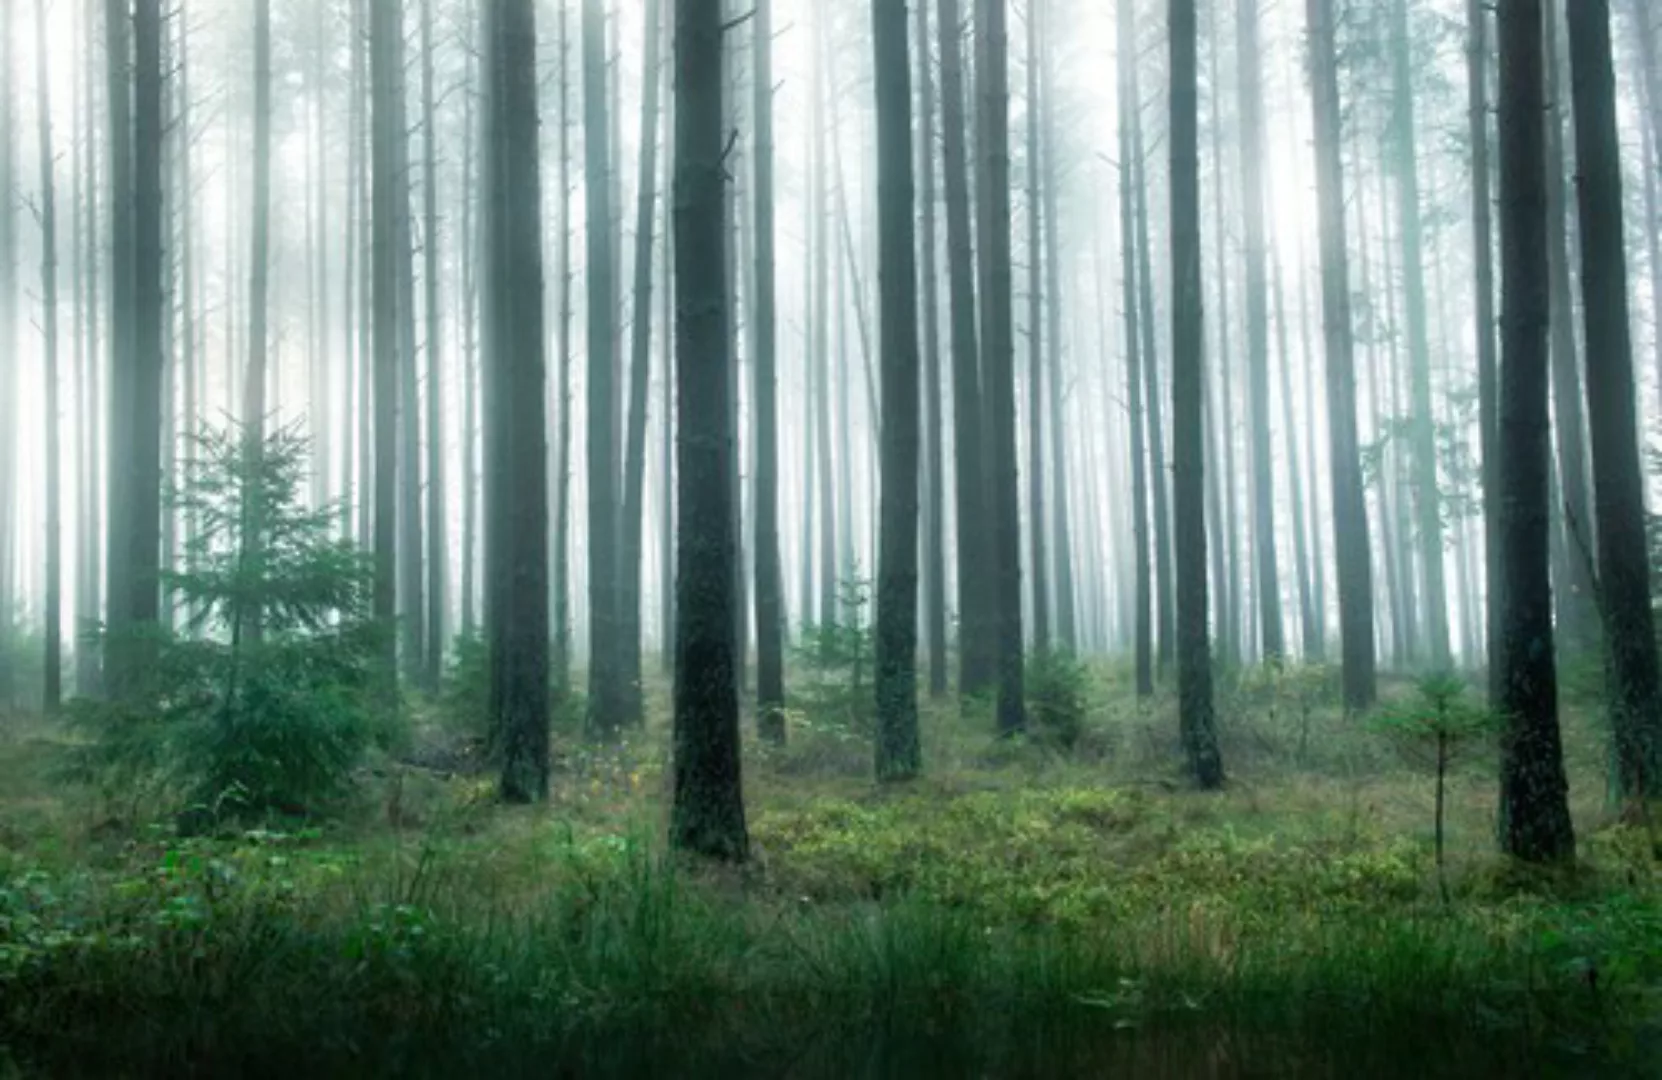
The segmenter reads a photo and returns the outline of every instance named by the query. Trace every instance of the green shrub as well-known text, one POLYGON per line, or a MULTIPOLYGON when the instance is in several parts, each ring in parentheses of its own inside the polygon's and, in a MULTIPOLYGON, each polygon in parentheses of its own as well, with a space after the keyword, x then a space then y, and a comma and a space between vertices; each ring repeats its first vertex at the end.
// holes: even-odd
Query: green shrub
POLYGON ((1037 740, 1064 751, 1072 751, 1084 731, 1088 708, 1089 672, 1086 666, 1072 654, 1062 650, 1039 650, 1029 655, 1025 672, 1026 701, 1030 731, 1037 740))
POLYGON ((111 704, 80 703, 74 716, 94 737, 78 763, 110 786, 157 784, 184 799, 183 824, 195 829, 223 819, 320 813, 346 792, 353 771, 371 745, 390 745, 397 733, 376 700, 383 684, 379 661, 383 630, 370 617, 372 566, 355 547, 334 538, 336 507, 306 508, 303 493, 310 479, 305 440, 293 429, 279 429, 256 444, 244 428, 202 432, 183 485, 170 495, 173 508, 195 524, 186 545, 184 570, 162 575, 169 599, 183 616, 182 627, 108 643, 144 665, 131 668, 125 694, 111 704))

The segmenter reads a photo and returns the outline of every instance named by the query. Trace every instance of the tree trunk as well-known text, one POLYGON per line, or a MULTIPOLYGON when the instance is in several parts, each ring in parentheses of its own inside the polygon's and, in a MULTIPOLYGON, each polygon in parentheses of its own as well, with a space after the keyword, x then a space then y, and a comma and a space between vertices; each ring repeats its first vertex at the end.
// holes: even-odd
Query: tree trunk
POLYGON ((1129 422, 1134 560, 1134 637, 1136 686, 1139 698, 1151 698, 1154 688, 1149 512, 1145 456, 1142 357, 1139 335, 1138 264, 1135 186, 1140 171, 1134 163, 1141 151, 1134 143, 1135 115, 1137 109, 1135 63, 1136 48, 1132 0, 1116 0, 1116 38, 1119 103, 1119 205, 1122 252, 1121 276, 1127 399, 1129 422))
POLYGON ((1333 0, 1307 0, 1310 46, 1321 243, 1323 309, 1327 359, 1333 526, 1337 566, 1345 700, 1348 710, 1361 711, 1371 706, 1376 696, 1372 580, 1367 521, 1357 440, 1352 325, 1345 233, 1340 104, 1338 89, 1333 0))
MULTIPOLYGON (((1079 643, 1076 608, 1074 552, 1072 543, 1070 491, 1066 449, 1065 407, 1068 390, 1064 373, 1064 351, 1062 341, 1062 303, 1058 193, 1060 174, 1057 159, 1056 99, 1051 36, 1041 36, 1041 75, 1040 94, 1043 147, 1040 164, 1044 171, 1042 207, 1049 239, 1045 252, 1049 354, 1051 470, 1053 486, 1051 536, 1055 571, 1052 608, 1060 645, 1071 653, 1077 651, 1079 643)), ((1048 18, 1050 8, 1043 8, 1039 17, 1048 18)))
POLYGON ((535 11, 532 0, 493 0, 484 5, 485 151, 480 215, 483 231, 485 414, 486 615, 490 653, 490 717, 495 749, 501 763, 500 795, 510 802, 542 801, 548 793, 549 652, 547 566, 548 539, 543 280, 535 11))
POLYGON ((673 785, 670 840, 674 848, 729 861, 743 861, 749 853, 742 793, 737 683, 734 650, 734 499, 729 457, 732 438, 729 371, 733 361, 726 286, 727 205, 724 174, 723 17, 721 0, 676 0, 676 61, 674 218, 677 298, 678 470, 679 511, 673 785))
POLYGON ((60 420, 56 210, 50 88, 46 0, 35 0, 36 37, 35 41, 40 190, 42 318, 45 397, 44 441, 46 517, 45 524, 44 662, 43 705, 47 715, 57 712, 62 698, 62 543, 61 427, 60 420))
POLYGON ((1651 599, 1651 579, 1639 438, 1637 432, 1614 63, 1608 0, 1581 0, 1569 8, 1567 25, 1572 68, 1587 363, 1587 386, 1597 518, 1598 562, 1608 663, 1606 669, 1616 753, 1614 789, 1620 798, 1645 798, 1655 793, 1662 757, 1662 732, 1659 728, 1658 663, 1651 599))
POLYGON ((878 165, 880 321, 880 348, 882 387, 880 530, 876 633, 876 775, 880 781, 906 780, 916 775, 922 767, 916 702, 920 408, 917 274, 915 236, 910 64, 906 6, 893 0, 872 0, 878 165))
POLYGON ((1239 85, 1243 175, 1248 367, 1253 485, 1253 528, 1258 607, 1263 659, 1270 664, 1279 663, 1285 654, 1275 530, 1268 326, 1269 315, 1267 269, 1268 247, 1265 232, 1265 201, 1262 170, 1265 149, 1259 24, 1256 2, 1237 4, 1237 69, 1239 85))
POLYGON ((128 594, 125 600, 128 627, 143 628, 158 623, 161 513, 165 292, 163 177, 162 151, 166 126, 163 104, 162 15, 160 0, 136 0, 133 18, 133 98, 132 179, 133 305, 130 397, 111 399, 116 409, 129 413, 129 443, 123 450, 124 479, 131 502, 125 553, 128 594))
POLYGON ((1021 584, 1021 555, 1014 383, 1008 109, 1008 62, 1005 0, 977 0, 977 131, 979 228, 977 250, 980 279, 980 339, 986 387, 985 409, 992 423, 988 434, 991 502, 987 519, 993 553, 991 576, 995 582, 999 689, 996 726, 1007 736, 1025 729, 1021 584))
POLYGON ((1028 464, 1028 512, 1031 608, 1033 644, 1037 651, 1049 650, 1051 634, 1048 557, 1046 545, 1045 426, 1045 364, 1043 322, 1045 291, 1043 276, 1045 240, 1043 229, 1040 152, 1040 0, 1029 0, 1026 21, 1026 147, 1028 243, 1027 258, 1028 284, 1027 340, 1028 356, 1027 414, 1028 464))
POLYGON ((1182 741, 1191 778, 1203 789, 1218 789, 1224 780, 1215 727, 1208 616, 1204 488, 1204 434, 1202 402, 1204 391, 1202 251, 1201 247, 1198 130, 1198 23, 1194 0, 1170 0, 1168 11, 1171 80, 1170 149, 1173 309, 1172 314, 1173 352, 1172 398, 1177 590, 1179 713, 1182 741))
MULTIPOLYGON (((76 659, 76 693, 89 698, 98 691, 100 683, 97 646, 89 640, 103 613, 103 584, 101 570, 103 510, 99 500, 101 431, 100 389, 102 385, 100 351, 101 254, 104 238, 99 227, 100 154, 97 133, 97 81, 92 56, 96 41, 99 0, 84 0, 82 99, 85 167, 81 174, 87 200, 84 254, 80 269, 85 281, 85 342, 78 393, 78 531, 80 550, 77 561, 77 638, 83 641, 76 659)), ((5 383, 0 380, 0 422, 8 425, 5 383)), ((0 209, 0 249, 3 245, 10 214, 0 209)), ((0 334, 7 334, 8 316, 0 307, 0 334)), ((6 255, 0 250, 0 275, 5 275, 6 255)), ((0 306, 7 303, 4 284, 0 284, 0 306)), ((0 535, 0 558, 7 541, 0 535)), ((0 477, 7 465, 0 463, 0 477)), ((0 147, 8 140, 1 134, 0 147)))
POLYGON ((1302 659, 1308 663, 1321 657, 1322 649, 1311 586, 1304 486, 1300 463, 1298 431, 1293 400, 1292 362, 1289 347, 1283 273, 1279 249, 1271 254, 1271 289, 1275 305, 1276 342, 1289 494, 1292 516, 1295 571, 1299 602, 1299 617, 1302 659))
POLYGON ((1548 169, 1547 143, 1542 0, 1504 0, 1498 10, 1500 54, 1499 125, 1503 322, 1498 429, 1500 496, 1502 510, 1497 657, 1501 695, 1497 705, 1507 724, 1501 742, 1500 843, 1507 855, 1531 861, 1566 861, 1574 857, 1574 844, 1558 720, 1552 601, 1548 562, 1550 515, 1547 497, 1549 466, 1549 297, 1544 269, 1549 260, 1548 169))
POLYGON ((440 686, 445 645, 448 544, 446 488, 444 472, 444 412, 440 267, 440 230, 438 208, 438 138, 435 120, 435 82, 433 58, 432 0, 422 0, 421 21, 423 141, 423 240, 425 300, 426 372, 426 456, 427 464, 426 539, 427 550, 425 650, 423 684, 432 692, 440 686))
POLYGON ((1483 0, 1467 0, 1467 44, 1468 136, 1470 149, 1471 195, 1474 255, 1475 323, 1485 546, 1485 573, 1490 599, 1485 609, 1485 657, 1490 701, 1499 701, 1501 687, 1493 657, 1499 632, 1494 616, 1502 607, 1497 591, 1502 583, 1497 561, 1501 542, 1499 530, 1501 511, 1499 480, 1498 407, 1498 361, 1495 334, 1495 311, 1488 77, 1489 42, 1486 29, 1487 11, 1483 0))
POLYGON ((398 309, 398 202, 408 198, 397 145, 403 138, 403 41, 401 6, 374 2, 370 5, 371 157, 371 255, 373 447, 373 548, 376 567, 373 610, 384 629, 383 659, 389 704, 394 700, 397 671, 397 636, 392 632, 397 614, 398 551, 397 532, 399 461, 397 435, 400 341, 398 309))
POLYGON ((570 124, 570 49, 568 4, 559 5, 556 49, 560 58, 558 121, 558 174, 557 315, 558 383, 557 387, 558 441, 554 461, 557 472, 555 483, 555 533, 553 541, 554 680, 563 693, 571 688, 572 631, 570 566, 572 447, 572 361, 571 328, 573 316, 571 250, 571 191, 569 142, 570 124))
MULTIPOLYGON (((9 194, 0 201, 0 628, 10 634, 19 598, 14 569, 20 529, 17 507, 19 465, 18 416, 18 357, 17 200, 9 194)), ((12 3, 0 5, 0 190, 11 194, 20 188, 17 159, 19 92, 14 80, 17 56, 14 48, 16 17, 12 3)), ((108 67, 111 83, 127 78, 126 66, 112 59, 108 67)), ((125 220, 118 204, 112 204, 112 235, 125 220)), ((112 127, 112 153, 122 134, 112 127)), ((14 686, 0 686, 0 692, 14 692, 14 686)), ((108 8, 119 11, 115 0, 109 0, 108 8)))
POLYGON ((926 409, 925 454, 925 491, 923 505, 923 621, 927 642, 930 697, 942 698, 948 689, 945 509, 945 464, 944 460, 937 253, 937 204, 935 171, 936 99, 931 61, 929 2, 919 0, 915 15, 919 129, 917 154, 918 160, 923 335, 923 397, 926 409))

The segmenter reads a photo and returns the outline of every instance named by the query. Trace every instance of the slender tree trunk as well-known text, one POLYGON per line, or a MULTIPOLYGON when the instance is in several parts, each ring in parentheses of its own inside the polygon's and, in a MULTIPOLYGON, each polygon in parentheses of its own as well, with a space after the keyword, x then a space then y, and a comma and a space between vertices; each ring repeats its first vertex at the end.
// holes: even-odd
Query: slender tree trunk
POLYGON ((872 0, 876 112, 878 129, 880 332, 882 387, 880 530, 876 633, 876 776, 883 781, 907 780, 919 772, 922 764, 916 699, 920 408, 917 273, 915 235, 910 65, 906 6, 893 0, 872 0))
POLYGON ((1198 131, 1198 25, 1194 0, 1170 0, 1168 11, 1171 75, 1170 157, 1173 306, 1173 434, 1178 624, 1179 718, 1188 771, 1202 789, 1220 788, 1224 778, 1215 729, 1207 599, 1202 398, 1204 391, 1202 252, 1201 248, 1198 131))
POLYGON ((1229 237, 1225 207, 1224 127, 1219 56, 1222 50, 1222 36, 1217 24, 1218 3, 1208 5, 1209 83, 1218 90, 1210 94, 1212 129, 1209 146, 1213 175, 1219 179, 1212 185, 1217 293, 1216 377, 1203 380, 1203 423, 1210 440, 1205 488, 1210 506, 1205 514, 1212 540, 1210 550, 1215 590, 1210 598, 1216 609, 1217 652, 1228 669, 1238 669, 1243 661, 1242 567, 1238 523, 1232 342, 1233 326, 1230 304, 1229 237))
POLYGON ((676 170, 674 204, 677 310, 679 532, 673 783, 670 840, 674 848, 724 860, 743 861, 749 853, 742 794, 737 681, 734 651, 734 492, 729 457, 732 438, 729 369, 733 360, 726 286, 727 199, 724 188, 723 15, 721 0, 676 0, 676 170))
POLYGON ((1531 861, 1568 861, 1575 851, 1558 720, 1552 601, 1548 563, 1550 515, 1547 497, 1549 467, 1549 296, 1544 269, 1549 260, 1548 169, 1558 167, 1547 154, 1544 44, 1541 0, 1502 0, 1497 15, 1500 42, 1499 129, 1503 321, 1498 431, 1502 545, 1499 554, 1502 583, 1496 648, 1501 696, 1497 704, 1506 723, 1502 741, 1499 842, 1507 855, 1531 861))
POLYGON ((1488 76, 1489 41, 1486 27, 1487 11, 1483 0, 1467 0, 1467 47, 1468 135, 1470 154, 1472 222, 1474 253, 1475 323, 1485 546, 1485 575, 1490 599, 1485 609, 1485 659, 1489 672, 1488 691, 1491 701, 1499 701, 1501 687, 1494 658, 1499 631, 1494 617, 1503 606, 1497 591, 1503 585, 1497 562, 1501 541, 1499 530, 1501 511, 1499 480, 1498 407, 1498 361, 1495 334, 1495 311, 1488 76))
POLYGON ((1292 516, 1295 571, 1298 594, 1302 657, 1307 663, 1321 657, 1322 648, 1311 585, 1306 524, 1306 508, 1293 395, 1292 361, 1289 348, 1283 272, 1279 250, 1271 250, 1271 288, 1275 305, 1276 345, 1280 378, 1280 390, 1290 505, 1292 516))
POLYGON ((1255 574, 1263 658, 1270 664, 1279 663, 1285 653, 1275 532, 1275 498, 1270 411, 1267 255, 1262 164, 1264 159, 1263 98, 1257 3, 1245 2, 1237 5, 1237 66, 1239 85, 1243 176, 1249 395, 1250 409, 1255 574))
POLYGON ((463 131, 459 256, 461 279, 459 320, 462 337, 462 367, 463 401, 462 431, 460 592, 462 636, 470 636, 478 629, 475 603, 479 485, 476 454, 480 434, 477 420, 479 369, 476 333, 479 314, 477 269, 481 260, 481 248, 475 221, 477 171, 475 167, 478 133, 474 105, 479 89, 479 75, 476 67, 478 14, 471 1, 464 16, 464 26, 469 28, 464 72, 463 131))
POLYGON ((1337 565, 1345 700, 1347 708, 1359 711, 1371 707, 1376 695, 1372 581, 1367 522, 1357 441, 1352 325, 1345 234, 1340 103, 1338 89, 1333 0, 1307 0, 1311 60, 1321 242, 1322 286, 1327 365, 1333 525, 1337 565))
POLYGON ((397 144, 403 137, 403 41, 401 6, 374 2, 370 5, 371 159, 371 301, 372 305, 373 495, 373 547, 376 569, 372 610, 385 629, 383 652, 389 701, 396 695, 392 684, 397 674, 397 636, 391 631, 396 620, 399 553, 397 542, 397 483, 399 466, 397 432, 400 342, 397 285, 398 201, 407 197, 397 144))
POLYGON ((427 548, 425 654, 423 658, 424 685, 432 692, 440 686, 446 639, 447 562, 448 558, 446 486, 444 472, 444 411, 440 264, 441 244, 438 205, 438 135, 436 125, 432 0, 422 0, 421 19, 423 143, 423 238, 426 339, 426 456, 427 462, 426 539, 427 548))
MULTIPOLYGON (((0 5, 0 190, 8 194, 0 200, 0 628, 11 633, 20 600, 14 568, 17 556, 19 533, 17 506, 19 441, 18 436, 18 344, 17 199, 12 195, 19 187, 17 156, 19 95, 14 73, 18 65, 14 43, 17 21, 13 3, 0 5)), ((128 78, 124 59, 109 61, 110 82, 128 78)), ((112 233, 124 220, 119 209, 112 211, 112 233)), ((119 133, 112 130, 112 153, 116 150, 119 133)), ((13 687, 0 685, 0 691, 15 691, 13 687)), ((117 0, 109 0, 108 6, 114 10, 117 0)))
POLYGON ((1140 698, 1152 697, 1154 688, 1149 513, 1145 455, 1142 356, 1139 337, 1138 255, 1134 220, 1137 214, 1135 192, 1140 171, 1134 163, 1142 151, 1134 144, 1135 116, 1138 106, 1135 89, 1135 41, 1132 0, 1117 0, 1116 8, 1119 108, 1119 201, 1122 255, 1121 279, 1129 427, 1134 559, 1134 618, 1136 687, 1140 698))
POLYGON ((943 697, 948 689, 945 509, 945 471, 942 415, 944 402, 941 380, 938 271, 937 267, 936 102, 930 44, 930 3, 920 0, 915 7, 918 120, 918 166, 923 334, 923 395, 925 410, 925 489, 923 505, 923 621, 927 642, 930 697, 943 697))
POLYGON ((977 129, 979 230, 977 250, 980 278, 980 340, 986 388, 985 410, 990 417, 989 447, 991 507, 987 519, 993 553, 992 576, 996 584, 997 652, 999 683, 997 727, 1006 736, 1025 729, 1021 584, 1021 556, 1014 384, 1008 110, 1008 68, 1006 0, 977 0, 977 129))
MULTIPOLYGON (((1056 159, 1056 109, 1051 38, 1048 33, 1041 37, 1041 76, 1040 93, 1043 146, 1041 161, 1044 173, 1042 209, 1047 223, 1046 268, 1049 354, 1051 469, 1053 487, 1051 536, 1054 561, 1054 596, 1052 608, 1061 646, 1071 652, 1077 651, 1079 640, 1076 609, 1074 554, 1071 529, 1071 506, 1066 449, 1065 406, 1069 392, 1066 384, 1062 330, 1062 300, 1060 260, 1061 239, 1058 199, 1060 172, 1056 159)), ((1044 9, 1043 18, 1049 18, 1049 8, 1044 9)))
POLYGON ((43 692, 44 711, 50 715, 58 710, 62 695, 62 541, 61 425, 60 421, 56 206, 53 145, 46 1, 35 0, 36 36, 35 40, 40 192, 42 318, 45 395, 44 443, 46 515, 44 545, 45 580, 43 633, 45 645, 43 692))
POLYGON ((554 678, 562 693, 571 687, 572 624, 570 570, 572 447, 572 360, 571 327, 573 319, 570 212, 572 187, 569 150, 570 114, 570 49, 568 4, 559 5, 556 49, 560 60, 557 151, 558 172, 557 317, 558 381, 557 392, 557 450, 554 456, 557 473, 555 483, 555 533, 553 542, 554 678))
POLYGON ((1621 799, 1654 795, 1662 762, 1662 738, 1657 649, 1651 602, 1651 578, 1639 440, 1636 421, 1616 87, 1608 0, 1581 0, 1569 8, 1567 25, 1572 68, 1584 309, 1588 371, 1587 384, 1597 518, 1598 560, 1608 661, 1606 671, 1615 740, 1614 790, 1621 799))
MULTIPOLYGON (((86 149, 83 178, 87 201, 85 243, 82 270, 85 279, 86 319, 81 390, 77 393, 80 419, 77 425, 79 469, 78 532, 80 543, 76 589, 78 612, 77 636, 83 640, 76 662, 76 691, 84 697, 98 693, 100 681, 97 646, 88 639, 103 617, 102 543, 103 505, 100 499, 101 471, 98 464, 101 442, 100 362, 101 254, 104 240, 99 195, 101 176, 98 131, 97 82, 93 56, 98 30, 99 0, 85 0, 83 35, 83 139, 86 149)), ((0 209, 0 276, 6 272, 5 238, 8 214, 0 209)), ((0 423, 5 423, 6 391, 0 382, 0 423)), ((0 309, 0 335, 7 334, 8 314, 0 309)), ((4 284, 0 284, 0 305, 7 303, 4 284)))
POLYGON ((133 20, 133 107, 132 172, 134 278, 130 398, 115 405, 131 415, 130 441, 123 464, 131 501, 126 559, 129 593, 125 601, 129 627, 142 628, 158 623, 160 555, 165 312, 163 226, 164 67, 162 57, 163 14, 159 0, 135 0, 133 20))
POLYGON ((544 318, 535 10, 532 0, 491 0, 484 5, 485 145, 481 209, 485 307, 484 361, 487 428, 485 454, 487 622, 490 651, 490 713, 494 744, 501 762, 500 794, 510 802, 541 801, 548 793, 549 635, 544 318))
MULTIPOLYGON (((837 505, 832 440, 833 436, 830 338, 831 308, 830 224, 831 202, 829 194, 826 103, 829 75, 825 44, 827 12, 817 10, 812 24, 815 37, 812 112, 814 177, 813 266, 815 301, 810 316, 814 339, 810 349, 815 363, 813 396, 817 405, 813 423, 817 444, 819 528, 819 620, 823 630, 839 625, 837 539, 837 517, 848 509, 837 505)), ((828 645, 831 637, 822 634, 822 645, 828 645)))
POLYGON ((1026 20, 1026 147, 1028 243, 1027 258, 1028 283, 1027 342, 1028 350, 1027 423, 1028 453, 1028 515, 1033 646, 1040 651, 1049 650, 1051 633, 1046 510, 1044 405, 1045 395, 1044 281, 1043 276, 1045 240, 1043 224, 1040 158, 1041 139, 1039 73, 1040 64, 1040 0, 1029 0, 1026 20))
MULTIPOLYGON (((254 0, 254 133, 251 217, 251 263, 249 279, 249 346, 243 414, 244 457, 254 476, 261 476, 260 463, 265 445, 269 370, 270 234, 272 123, 272 33, 270 0, 254 0)), ((261 564, 265 524, 257 513, 262 498, 257 491, 243 500, 239 557, 255 565, 261 564)), ((238 605, 233 627, 233 649, 242 642, 258 639, 262 633, 261 610, 254 604, 238 605)))

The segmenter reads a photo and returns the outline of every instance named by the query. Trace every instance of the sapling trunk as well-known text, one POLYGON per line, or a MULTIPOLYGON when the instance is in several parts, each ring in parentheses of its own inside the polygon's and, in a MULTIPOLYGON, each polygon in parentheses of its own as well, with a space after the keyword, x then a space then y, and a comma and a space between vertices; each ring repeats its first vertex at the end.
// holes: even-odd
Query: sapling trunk
POLYGON ((1444 828, 1445 808, 1445 787, 1447 767, 1449 758, 1449 737, 1446 729, 1440 727, 1437 737, 1437 763, 1434 834, 1435 854, 1440 895, 1445 905, 1450 901, 1446 877, 1444 828))

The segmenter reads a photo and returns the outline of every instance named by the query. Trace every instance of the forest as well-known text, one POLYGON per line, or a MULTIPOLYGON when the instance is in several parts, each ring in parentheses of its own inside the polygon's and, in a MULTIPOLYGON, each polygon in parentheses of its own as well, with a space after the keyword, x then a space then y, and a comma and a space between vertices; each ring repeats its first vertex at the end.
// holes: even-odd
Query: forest
POLYGON ((1145 1076, 1653 1076, 1662 1060, 1662 709, 1657 608, 1662 496, 1662 5, 1629 0, 0 0, 0 1075, 1145 1076))

